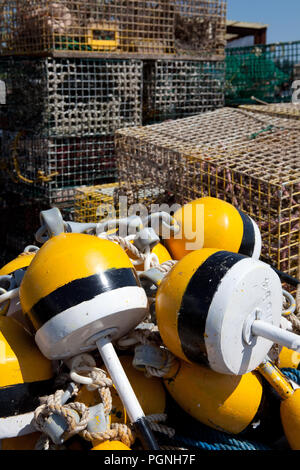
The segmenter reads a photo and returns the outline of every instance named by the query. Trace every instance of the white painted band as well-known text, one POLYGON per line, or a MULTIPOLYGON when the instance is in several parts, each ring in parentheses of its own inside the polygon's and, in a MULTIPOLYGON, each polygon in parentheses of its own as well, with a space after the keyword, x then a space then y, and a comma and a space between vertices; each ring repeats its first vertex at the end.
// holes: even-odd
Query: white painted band
POLYGON ((44 324, 37 332, 35 338, 37 344, 43 354, 50 360, 61 359, 66 359, 86 351, 92 351, 97 346, 86 343, 92 336, 107 329, 116 328, 118 338, 123 336, 140 323, 148 315, 148 300, 145 291, 141 287, 135 286, 131 286, 118 289, 101 294, 90 300, 82 303, 65 311, 60 313, 44 324))
POLYGON ((260 257, 262 248, 262 239, 260 231, 258 226, 255 221, 251 218, 250 219, 253 225, 254 229, 255 242, 254 249, 252 256, 252 258, 257 259, 257 261, 260 257))
POLYGON ((34 413, 32 412, 21 415, 4 418, 0 418, 0 439, 6 439, 21 436, 27 435, 36 432, 36 427, 35 429, 33 425, 34 413))

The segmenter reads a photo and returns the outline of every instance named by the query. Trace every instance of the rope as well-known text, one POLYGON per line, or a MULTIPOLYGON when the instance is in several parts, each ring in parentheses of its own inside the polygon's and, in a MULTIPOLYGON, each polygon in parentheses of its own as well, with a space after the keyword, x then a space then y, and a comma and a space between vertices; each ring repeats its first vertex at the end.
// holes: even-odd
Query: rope
POLYGON ((215 451, 226 450, 235 451, 264 450, 271 450, 271 448, 263 444, 255 442, 244 440, 237 439, 225 434, 217 431, 209 436, 209 433, 203 433, 204 435, 199 434, 199 436, 195 437, 176 436, 174 439, 174 443, 176 444, 188 446, 190 448, 199 448, 203 450, 215 451), (213 442, 207 442, 202 439, 206 439, 213 442))
POLYGON ((294 382, 298 385, 300 386, 300 370, 296 369, 288 368, 282 368, 281 371, 286 377, 294 382))
POLYGON ((43 403, 35 410, 33 423, 35 428, 39 431, 43 433, 44 424, 46 419, 52 414, 55 414, 61 416, 65 419, 68 426, 62 437, 62 441, 68 439, 74 435, 79 433, 87 426, 89 413, 88 408, 82 403, 76 402, 65 405, 60 404, 64 391, 62 390, 58 390, 52 395, 42 398, 43 403), (80 418, 79 422, 77 423, 73 414, 72 411, 76 411, 80 418))
POLYGON ((167 435, 170 438, 174 437, 175 433, 175 429, 171 428, 168 426, 161 424, 161 422, 165 422, 167 419, 167 414, 154 414, 152 415, 147 415, 146 418, 149 424, 152 431, 167 435))
POLYGON ((150 252, 150 247, 148 253, 142 253, 134 244, 130 242, 130 238, 125 238, 115 235, 109 235, 102 233, 97 236, 100 238, 104 238, 115 243, 119 244, 124 251, 128 251, 130 255, 134 257, 134 259, 130 258, 132 264, 137 265, 144 263, 145 271, 153 267, 158 267, 159 263, 158 257, 153 253, 150 252))
MULTIPOLYGON (((72 359, 72 369, 70 373, 72 380, 82 383, 82 379, 90 379, 86 386, 89 391, 94 391, 98 390, 101 400, 103 404, 105 417, 108 418, 111 413, 112 407, 112 398, 110 388, 113 384, 112 380, 106 376, 106 372, 92 365, 84 365, 85 360, 90 364, 94 361, 91 356, 84 354, 72 359), (80 375, 84 372, 84 376, 80 375), (78 367, 77 364, 81 364, 78 367), (89 356, 91 360, 88 359, 89 356)), ((135 441, 135 436, 130 427, 124 424, 116 423, 111 424, 109 428, 102 432, 94 433, 87 430, 87 422, 85 427, 79 431, 80 436, 89 441, 97 441, 97 444, 110 440, 118 440, 125 444, 129 448, 135 441)))

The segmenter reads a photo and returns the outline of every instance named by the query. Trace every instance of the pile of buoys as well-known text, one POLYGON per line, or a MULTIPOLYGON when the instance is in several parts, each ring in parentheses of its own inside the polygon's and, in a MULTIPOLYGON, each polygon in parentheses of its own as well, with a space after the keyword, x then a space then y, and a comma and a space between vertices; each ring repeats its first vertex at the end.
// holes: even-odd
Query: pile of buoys
POLYGON ((2 449, 131 450, 163 450, 166 439, 174 443, 182 430, 182 422, 172 417, 172 427, 168 426, 168 400, 174 400, 188 418, 218 432, 243 438, 251 430, 251 437, 270 409, 280 425, 286 444, 291 449, 300 449, 300 401, 297 384, 279 369, 298 369, 300 361, 300 337, 294 331, 284 312, 284 293, 278 271, 260 260, 262 244, 259 228, 254 220, 224 201, 208 197, 191 202, 171 216, 163 211, 147 218, 133 217, 96 224, 78 224, 64 221, 57 208, 41 212, 41 227, 35 236, 41 247, 29 247, 18 257, 0 270, 0 436, 2 449), (280 346, 275 365, 269 358, 273 346, 280 346))

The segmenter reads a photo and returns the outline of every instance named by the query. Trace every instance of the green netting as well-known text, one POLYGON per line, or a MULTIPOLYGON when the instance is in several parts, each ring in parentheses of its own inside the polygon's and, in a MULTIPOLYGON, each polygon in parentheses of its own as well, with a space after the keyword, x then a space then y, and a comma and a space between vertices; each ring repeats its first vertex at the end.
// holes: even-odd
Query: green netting
POLYGON ((292 82, 294 78, 294 66, 300 62, 300 41, 296 42, 254 46, 248 47, 227 49, 226 54, 226 86, 225 91, 226 101, 226 105, 253 104, 252 95, 257 98, 266 102, 286 102, 291 101, 292 91, 292 82))

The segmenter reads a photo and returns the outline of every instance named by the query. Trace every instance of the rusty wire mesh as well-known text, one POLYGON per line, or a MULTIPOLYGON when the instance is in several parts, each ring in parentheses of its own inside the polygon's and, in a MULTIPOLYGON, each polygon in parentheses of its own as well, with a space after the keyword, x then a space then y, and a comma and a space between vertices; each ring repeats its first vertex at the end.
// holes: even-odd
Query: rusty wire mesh
POLYGON ((110 60, 81 58, 56 58, 30 59, 2 58, 0 62, 0 75, 6 86, 6 105, 0 105, 0 116, 1 128, 13 131, 26 131, 39 136, 75 136, 112 135, 117 128, 140 125, 142 121, 142 103, 143 65, 141 60, 114 59, 110 60))
POLYGON ((1 0, 0 5, 1 34, 0 53, 5 55, 38 54, 54 51, 67 52, 116 54, 120 53, 150 55, 174 54, 177 50, 184 53, 224 54, 226 26, 226 0, 220 0, 107 0, 1 0))
POLYGON ((143 120, 144 124, 163 121, 167 119, 176 119, 216 109, 224 106, 225 70, 225 65, 224 61, 197 61, 175 60, 159 60, 155 61, 148 61, 144 66, 144 87, 143 120))
POLYGON ((117 132, 116 143, 120 179, 127 182, 127 186, 130 192, 136 195, 136 203, 139 198, 135 189, 138 180, 143 178, 149 189, 159 188, 173 195, 175 203, 183 204, 191 200, 208 195, 228 201, 251 216, 259 225, 263 240, 263 256, 280 270, 297 277, 299 265, 300 233, 300 125, 299 121, 252 113, 242 110, 225 108, 216 111, 179 120, 133 129, 121 130, 117 132))

